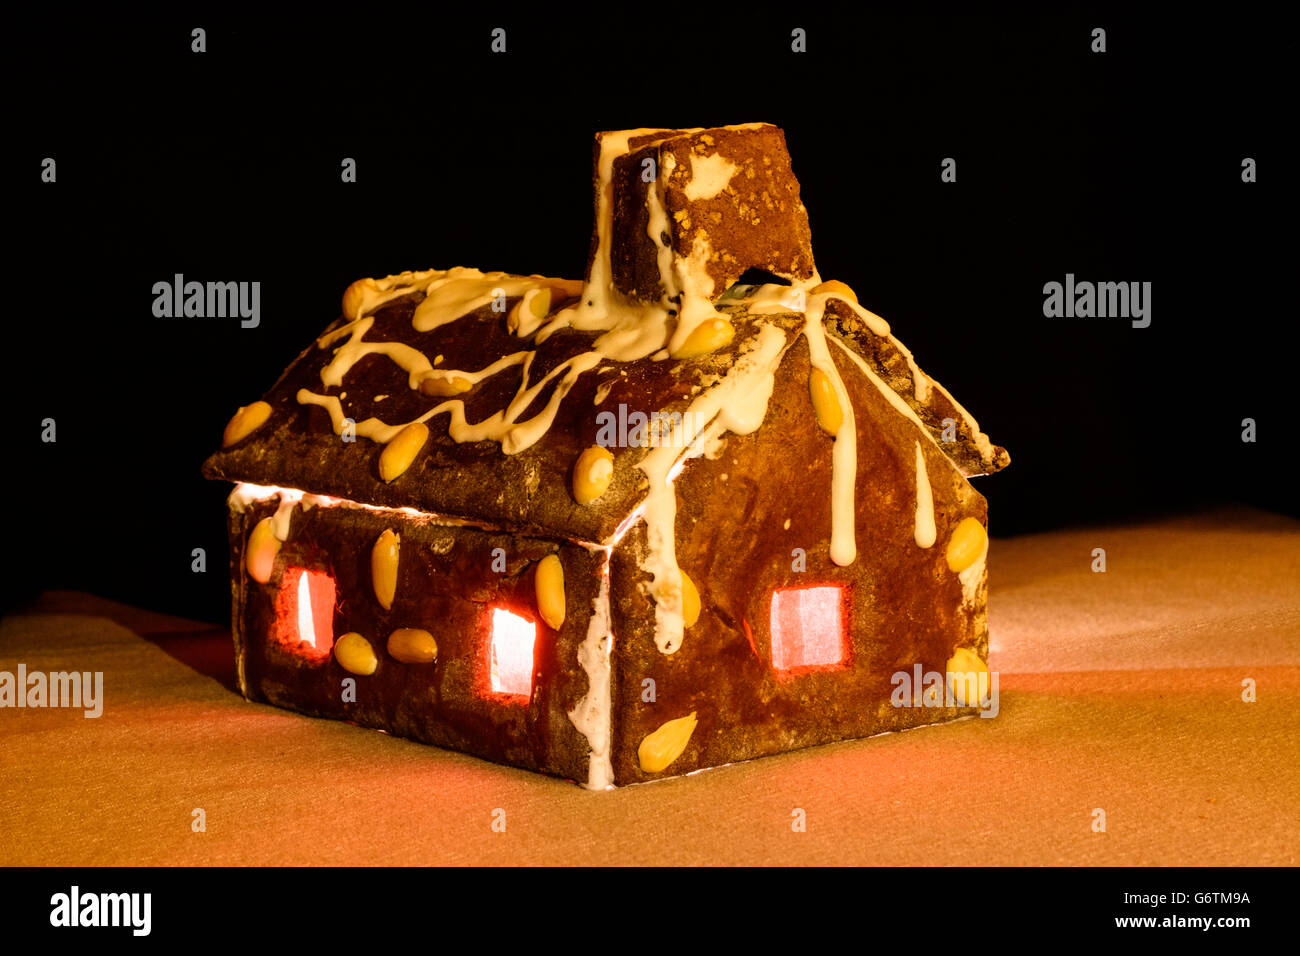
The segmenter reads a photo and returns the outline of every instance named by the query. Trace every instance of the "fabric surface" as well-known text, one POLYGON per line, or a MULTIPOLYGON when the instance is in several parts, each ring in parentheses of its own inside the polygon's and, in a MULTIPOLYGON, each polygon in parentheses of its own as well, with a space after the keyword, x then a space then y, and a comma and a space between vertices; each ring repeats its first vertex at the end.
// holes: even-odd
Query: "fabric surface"
POLYGON ((0 671, 103 671, 105 703, 98 720, 69 709, 0 709, 0 864, 500 864, 982 864, 1300 864, 1300 521, 1251 511, 1236 510, 1125 527, 1085 529, 993 541, 990 552, 991 666, 999 675, 1000 714, 792 753, 603 794, 371 731, 245 702, 236 692, 228 631, 59 591, 0 621, 0 671), (1106 549, 1106 573, 1093 572, 1094 548, 1106 549), (192 831, 195 808, 205 811, 206 832, 192 831), (1243 681, 1254 681, 1256 702, 1243 701, 1243 681), (1105 832, 1094 832, 1095 810, 1105 813, 1105 832))

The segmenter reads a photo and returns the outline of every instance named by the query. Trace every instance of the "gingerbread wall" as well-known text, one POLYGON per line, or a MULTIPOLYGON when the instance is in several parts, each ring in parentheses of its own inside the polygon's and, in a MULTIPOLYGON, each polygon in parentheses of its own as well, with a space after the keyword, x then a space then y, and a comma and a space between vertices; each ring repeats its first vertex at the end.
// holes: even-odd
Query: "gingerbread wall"
POLYGON ((811 368, 806 343, 799 339, 781 364, 763 427, 749 436, 730 435, 720 456, 691 460, 678 478, 677 557, 699 589, 703 611, 675 654, 661 655, 654 643, 654 607, 640 588, 647 578, 637 565, 645 548, 644 525, 631 530, 615 551, 611 566, 611 594, 615 636, 613 762, 617 783, 624 784, 801 747, 949 719, 961 713, 957 708, 902 708, 891 706, 892 675, 920 663, 925 671, 942 672, 955 647, 967 646, 988 657, 983 580, 972 605, 963 607, 961 583, 945 562, 945 546, 955 525, 966 516, 987 523, 986 501, 919 429, 902 417, 837 348, 831 349, 855 410, 858 443, 856 561, 838 568, 829 558, 832 439, 815 427, 807 383, 811 368), (778 674, 772 667, 769 612, 774 589, 838 584, 848 588, 849 658, 843 669, 778 674), (664 722, 695 711, 698 723, 682 756, 662 774, 645 774, 638 765, 637 744, 664 722), (937 538, 928 549, 914 541, 916 441, 920 442, 932 488, 937 538), (796 547, 806 552, 806 571, 792 570, 796 547), (646 702, 646 679, 653 681, 655 701, 646 702))
POLYGON ((567 714, 587 691, 587 677, 575 663, 599 586, 601 556, 576 545, 436 523, 430 519, 352 507, 296 507, 268 583, 252 581, 245 567, 245 550, 251 528, 276 510, 275 500, 254 503, 230 518, 236 652, 245 696, 315 716, 341 719, 500 762, 586 781, 589 745, 567 714), (288 576, 300 568, 329 574, 338 598, 331 625, 334 637, 357 631, 372 643, 379 668, 369 676, 350 675, 330 653, 317 662, 277 636, 276 600, 288 576), (491 694, 487 679, 490 611, 498 606, 536 622, 534 693, 526 702, 491 694), (533 577, 538 560, 557 553, 564 568, 569 610, 559 631, 549 628, 537 612, 533 577), (379 535, 391 527, 401 540, 397 587, 390 611, 381 607, 372 588, 371 549, 379 535), (437 639, 437 657, 434 663, 401 663, 385 651, 388 634, 399 628, 425 629, 437 639), (343 701, 343 680, 355 679, 356 702, 343 701), (493 570, 496 548, 504 549, 505 572, 493 570))

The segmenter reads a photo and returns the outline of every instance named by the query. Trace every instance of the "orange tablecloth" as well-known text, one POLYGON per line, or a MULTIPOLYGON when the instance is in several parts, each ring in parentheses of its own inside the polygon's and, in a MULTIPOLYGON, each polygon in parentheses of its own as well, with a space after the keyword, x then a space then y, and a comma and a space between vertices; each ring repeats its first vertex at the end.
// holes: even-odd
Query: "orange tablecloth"
POLYGON ((229 636, 220 628, 131 609, 82 594, 54 593, 0 622, 0 669, 104 671, 106 704, 99 720, 63 709, 0 709, 0 864, 957 864, 1298 864, 1300 854, 1300 522, 1257 512, 1237 510, 1126 527, 1089 529, 994 540, 990 555, 992 667, 1000 673, 1001 715, 818 748, 605 794, 349 726, 244 702, 235 691, 229 636), (1089 569, 1097 546, 1107 550, 1107 572, 1089 569), (205 811, 206 833, 191 831, 194 809, 205 811), (1256 681, 1257 702, 1241 700, 1246 678, 1256 681), (1091 829, 1097 808, 1106 811, 1106 832, 1091 829), (796 809, 806 814, 806 833, 791 829, 796 809))

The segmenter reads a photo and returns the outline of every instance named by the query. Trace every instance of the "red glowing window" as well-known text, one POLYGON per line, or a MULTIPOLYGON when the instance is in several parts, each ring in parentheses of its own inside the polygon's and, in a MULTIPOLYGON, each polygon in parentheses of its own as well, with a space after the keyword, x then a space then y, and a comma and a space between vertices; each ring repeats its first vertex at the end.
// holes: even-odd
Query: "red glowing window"
POLYGON ((534 652, 537 628, 535 623, 502 608, 494 608, 492 612, 490 650, 490 686, 493 693, 521 698, 520 702, 527 701, 531 696, 534 665, 534 652))
POLYGON ((799 668, 832 668, 843 664, 846 658, 845 588, 838 586, 816 586, 778 590, 772 595, 770 625, 772 665, 776 670, 787 671, 799 668))
POLYGON ((288 568, 283 576, 275 607, 275 639, 290 650, 313 661, 323 661, 329 657, 333 643, 333 623, 336 594, 335 581, 327 573, 297 568, 288 568))

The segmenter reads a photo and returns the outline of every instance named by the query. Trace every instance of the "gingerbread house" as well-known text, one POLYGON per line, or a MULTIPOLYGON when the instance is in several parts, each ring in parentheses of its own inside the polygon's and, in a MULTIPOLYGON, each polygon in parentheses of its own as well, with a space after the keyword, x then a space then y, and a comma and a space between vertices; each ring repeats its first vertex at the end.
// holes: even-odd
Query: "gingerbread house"
POLYGON ((358 280, 343 295, 342 311, 261 399, 236 413, 204 475, 237 483, 229 499, 234 644, 242 694, 311 715, 336 718, 602 789, 972 713, 970 691, 926 707, 900 706, 895 674, 986 667, 986 502, 967 479, 1005 467, 1009 458, 845 284, 818 277, 807 217, 780 128, 751 124, 708 129, 632 130, 597 134, 594 181, 596 218, 585 282, 453 268, 358 280))

